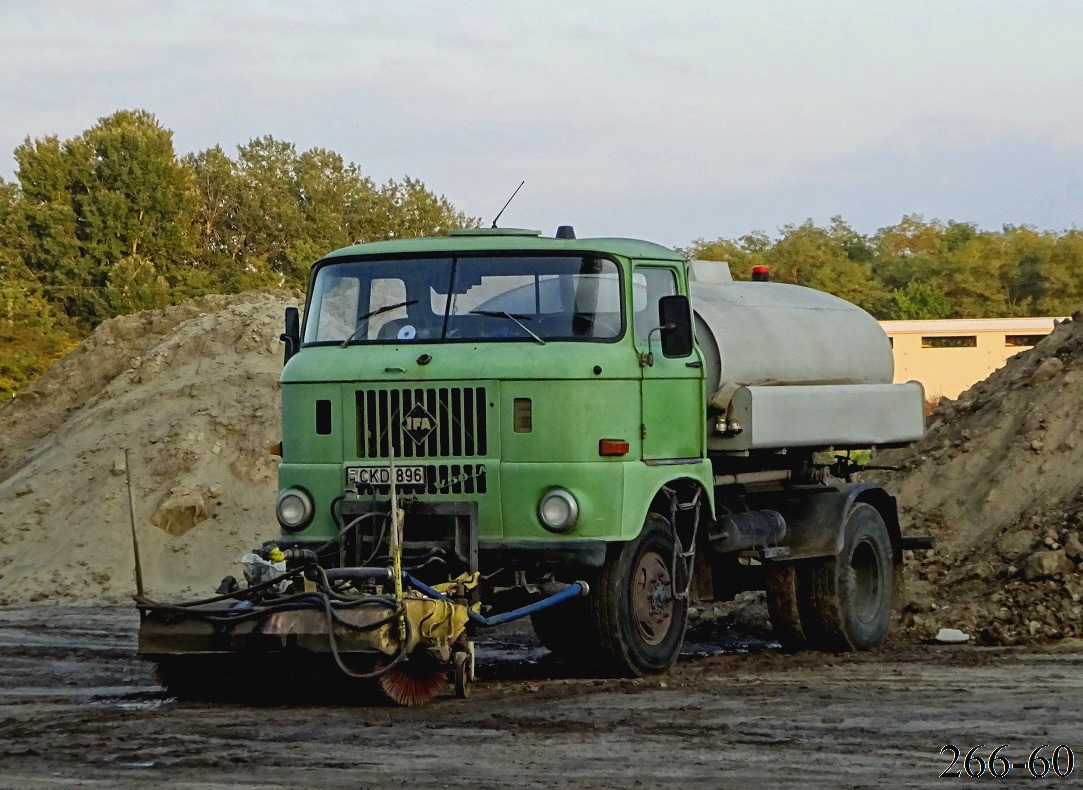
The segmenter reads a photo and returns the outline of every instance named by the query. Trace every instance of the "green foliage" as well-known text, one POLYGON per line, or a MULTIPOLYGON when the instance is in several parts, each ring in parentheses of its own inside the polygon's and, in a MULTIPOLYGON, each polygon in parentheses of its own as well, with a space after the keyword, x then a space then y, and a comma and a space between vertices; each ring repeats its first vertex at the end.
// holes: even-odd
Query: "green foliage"
POLYGON ((171 133, 145 110, 116 111, 73 139, 27 138, 15 151, 17 184, 0 183, 0 397, 16 391, 72 347, 90 328, 115 315, 162 307, 207 292, 236 292, 264 286, 304 287, 310 265, 328 251, 362 240, 428 235, 477 223, 411 177, 376 186, 356 165, 325 149, 298 151, 294 145, 265 135, 239 147, 233 159, 219 146, 177 159, 171 133))
POLYGON ((951 314, 952 308, 950 300, 940 289, 918 281, 912 281, 902 288, 894 290, 891 295, 890 318, 902 320, 924 320, 948 318, 951 314))
POLYGON ((1025 226, 1005 226, 1001 231, 984 231, 969 223, 926 221, 919 215, 910 215, 870 236, 860 235, 836 216, 826 228, 811 223, 783 226, 777 239, 758 232, 737 239, 697 240, 685 251, 690 257, 728 261, 736 278, 746 278, 755 264, 769 265, 773 280, 819 288, 854 302, 881 319, 921 319, 963 317, 990 317, 1071 314, 1083 301, 1083 232, 1076 230, 1061 232, 1041 231, 1025 226))
POLYGON ((61 142, 54 137, 26 141, 15 150, 24 216, 31 233, 24 255, 25 262, 70 316, 91 326, 120 313, 172 302, 171 288, 184 280, 184 270, 191 265, 194 252, 194 221, 198 197, 191 172, 175 159, 171 133, 146 111, 117 111, 77 137, 61 142))
POLYGON ((0 400, 23 386, 75 345, 75 332, 63 313, 47 299, 39 281, 23 260, 23 254, 30 243, 29 230, 19 204, 19 196, 16 187, 0 180, 0 400))
POLYGON ((454 209, 447 199, 429 192, 421 182, 409 178, 377 187, 354 163, 346 163, 339 154, 319 148, 299 153, 293 144, 264 136, 239 147, 236 160, 231 159, 218 147, 185 158, 185 164, 193 171, 201 196, 199 218, 201 266, 219 273, 218 279, 237 291, 269 283, 304 287, 310 265, 327 252, 355 242, 436 234, 477 222, 454 209))

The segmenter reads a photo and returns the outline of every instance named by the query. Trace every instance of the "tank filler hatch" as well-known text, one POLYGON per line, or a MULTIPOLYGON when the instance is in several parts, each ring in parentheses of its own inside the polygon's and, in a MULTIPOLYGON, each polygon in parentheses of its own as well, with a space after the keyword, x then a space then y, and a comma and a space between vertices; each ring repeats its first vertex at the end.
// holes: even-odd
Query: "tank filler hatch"
POLYGON ((718 284, 733 282, 732 276, 728 263, 720 261, 690 260, 688 264, 688 274, 690 282, 718 284))

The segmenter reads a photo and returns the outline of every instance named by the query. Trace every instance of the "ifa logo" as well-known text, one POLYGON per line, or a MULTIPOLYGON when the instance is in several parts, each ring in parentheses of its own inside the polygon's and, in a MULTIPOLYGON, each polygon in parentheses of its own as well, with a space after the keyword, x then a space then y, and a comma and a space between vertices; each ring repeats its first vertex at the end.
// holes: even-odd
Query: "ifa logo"
POLYGON ((403 418, 401 422, 404 432, 417 444, 423 443, 437 426, 435 418, 418 402, 413 407, 403 418))

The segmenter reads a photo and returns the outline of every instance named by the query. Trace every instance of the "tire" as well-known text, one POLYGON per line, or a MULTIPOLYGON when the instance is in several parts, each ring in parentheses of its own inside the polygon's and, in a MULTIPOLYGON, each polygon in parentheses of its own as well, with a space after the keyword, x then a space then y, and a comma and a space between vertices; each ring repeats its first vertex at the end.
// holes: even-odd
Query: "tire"
POLYGON ((454 668, 453 672, 455 693, 459 699, 466 699, 470 697, 472 679, 470 676, 471 654, 464 652, 457 652, 454 656, 453 666, 454 668))
POLYGON ((769 565, 767 569, 766 591, 767 605, 774 633, 783 650, 787 652, 796 652, 806 649, 809 644, 802 621, 801 609, 803 604, 798 567, 792 564, 769 565))
POLYGON ((813 563, 802 575, 800 589, 807 590, 807 610, 802 612, 802 626, 810 646, 826 652, 846 652, 872 649, 882 644, 889 629, 894 597, 895 570, 891 540, 882 516, 873 506, 858 502, 848 511, 843 528, 843 546, 838 558, 813 563))
POLYGON ((590 598, 595 630, 605 660, 618 675, 643 676, 665 672, 676 661, 681 649, 687 623, 688 598, 676 599, 675 591, 684 591, 687 581, 683 560, 678 559, 676 578, 672 578, 674 535, 668 520, 654 513, 648 515, 640 536, 633 541, 612 546, 599 577, 596 592, 590 598))

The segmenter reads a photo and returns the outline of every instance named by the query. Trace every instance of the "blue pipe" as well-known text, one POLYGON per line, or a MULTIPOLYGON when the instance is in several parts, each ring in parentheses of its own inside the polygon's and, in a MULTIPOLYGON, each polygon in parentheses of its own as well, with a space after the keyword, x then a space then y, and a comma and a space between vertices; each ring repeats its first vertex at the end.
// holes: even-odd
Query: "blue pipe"
MULTIPOLYGON (((487 618, 472 610, 468 610, 468 615, 470 619, 485 627, 492 627, 522 618, 534 613, 554 606, 579 595, 584 594, 585 590, 581 583, 575 582, 559 592, 523 607, 487 618)), ((404 572, 404 581, 429 596, 438 599, 451 602, 449 598, 408 574, 404 572)))

